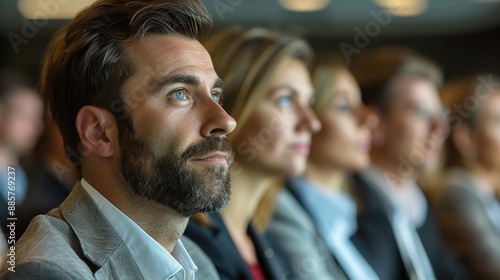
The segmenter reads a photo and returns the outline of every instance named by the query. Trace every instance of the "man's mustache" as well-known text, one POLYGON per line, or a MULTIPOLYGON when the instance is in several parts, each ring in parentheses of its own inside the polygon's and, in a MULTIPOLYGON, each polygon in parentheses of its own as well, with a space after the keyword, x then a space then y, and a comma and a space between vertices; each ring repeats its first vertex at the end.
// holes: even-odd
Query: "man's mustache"
POLYGON ((188 160, 194 158, 201 158, 212 152, 223 152, 227 153, 227 159, 228 165, 231 165, 234 159, 234 153, 230 141, 224 137, 213 136, 203 140, 199 143, 190 146, 182 153, 181 158, 187 161, 188 160))

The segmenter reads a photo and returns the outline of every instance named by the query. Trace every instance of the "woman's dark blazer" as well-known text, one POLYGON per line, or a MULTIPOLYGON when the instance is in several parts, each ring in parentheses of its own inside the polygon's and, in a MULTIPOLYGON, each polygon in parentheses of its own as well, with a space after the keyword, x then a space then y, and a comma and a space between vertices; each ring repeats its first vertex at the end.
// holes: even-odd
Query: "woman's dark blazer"
MULTIPOLYGON (((194 241, 210 257, 216 268, 220 276, 221 280, 252 280, 253 278, 247 265, 239 253, 220 215, 216 213, 209 214, 211 225, 207 226, 201 224, 194 220, 190 220, 186 229, 185 235, 194 241)), ((283 277, 287 271, 291 271, 291 267, 284 254, 272 237, 258 232, 251 224, 248 228, 248 234, 254 244, 259 264, 261 266, 265 279, 270 280, 287 279, 283 277)))

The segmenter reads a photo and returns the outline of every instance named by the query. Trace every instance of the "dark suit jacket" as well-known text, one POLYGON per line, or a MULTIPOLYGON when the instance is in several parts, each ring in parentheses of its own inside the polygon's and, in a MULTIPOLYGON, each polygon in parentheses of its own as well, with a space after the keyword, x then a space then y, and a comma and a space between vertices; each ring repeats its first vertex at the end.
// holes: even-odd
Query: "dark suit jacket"
POLYGON ((500 232, 491 221, 487 213, 482 199, 482 195, 479 191, 472 178, 466 171, 451 173, 454 180, 444 187, 436 202, 437 217, 443 237, 449 246, 459 259, 465 266, 470 274, 476 280, 481 280, 500 279, 500 232))
MULTIPOLYGON (((451 254, 445 246, 440 236, 438 228, 434 216, 428 208, 426 219, 424 223, 417 231, 435 273, 437 279, 451 279, 455 280, 468 279, 463 268, 451 254)), ((354 179, 356 183, 354 185, 357 189, 357 193, 363 197, 365 211, 373 213, 383 213, 386 220, 390 221, 384 201, 375 190, 374 182, 369 182, 359 175, 355 175, 354 179)), ((405 276, 401 279, 409 279, 401 262, 400 268, 403 272, 400 274, 405 276)), ((392 230, 386 234, 391 236, 391 240, 395 240, 392 230)))
MULTIPOLYGON (((246 263, 239 253, 220 215, 215 213, 209 214, 211 225, 205 226, 193 220, 190 221, 184 234, 200 246, 211 259, 215 266, 222 280, 251 280, 253 279, 246 263)), ((280 249, 276 242, 270 237, 257 232, 250 224, 248 228, 248 233, 254 244, 259 264, 261 267, 266 280, 282 280, 285 271, 290 269, 285 256, 280 249)))
MULTIPOLYGON (((70 280, 81 279, 130 279, 137 280, 144 279, 126 244, 122 240, 99 210, 91 198, 78 182, 68 197, 59 208, 54 209, 47 214, 35 217, 25 233, 16 244, 16 257, 15 272, 8 271, 9 263, 4 263, 0 275, 0 279, 66 279, 70 280)), ((214 269, 210 274, 205 270, 213 268, 205 262, 197 262, 194 256, 204 256, 200 249, 193 244, 187 242, 185 246, 199 269, 196 275, 197 279, 219 279, 214 269)))

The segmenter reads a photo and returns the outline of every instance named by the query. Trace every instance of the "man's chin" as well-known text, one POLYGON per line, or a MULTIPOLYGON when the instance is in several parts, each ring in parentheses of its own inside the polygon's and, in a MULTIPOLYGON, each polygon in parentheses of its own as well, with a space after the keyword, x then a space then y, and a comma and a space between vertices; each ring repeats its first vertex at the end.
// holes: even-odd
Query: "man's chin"
POLYGON ((206 206, 195 209, 195 208, 190 209, 185 211, 180 209, 176 210, 174 210, 180 214, 180 215, 188 218, 196 214, 202 213, 203 214, 213 213, 220 212, 227 204, 229 200, 228 198, 227 200, 221 201, 221 202, 214 205, 206 206))

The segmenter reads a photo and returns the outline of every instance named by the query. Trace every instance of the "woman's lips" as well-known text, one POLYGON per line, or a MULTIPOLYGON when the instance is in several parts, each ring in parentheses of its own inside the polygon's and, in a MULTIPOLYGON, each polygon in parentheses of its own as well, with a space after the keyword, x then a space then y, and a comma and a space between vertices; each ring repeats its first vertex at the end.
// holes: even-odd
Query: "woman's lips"
POLYGON ((361 147, 361 149, 366 151, 370 150, 371 146, 371 145, 370 141, 362 141, 364 142, 360 142, 358 145, 360 149, 361 147))
POLYGON ((293 150, 299 153, 304 154, 309 154, 310 148, 310 144, 308 143, 296 143, 291 145, 292 149, 293 150))

